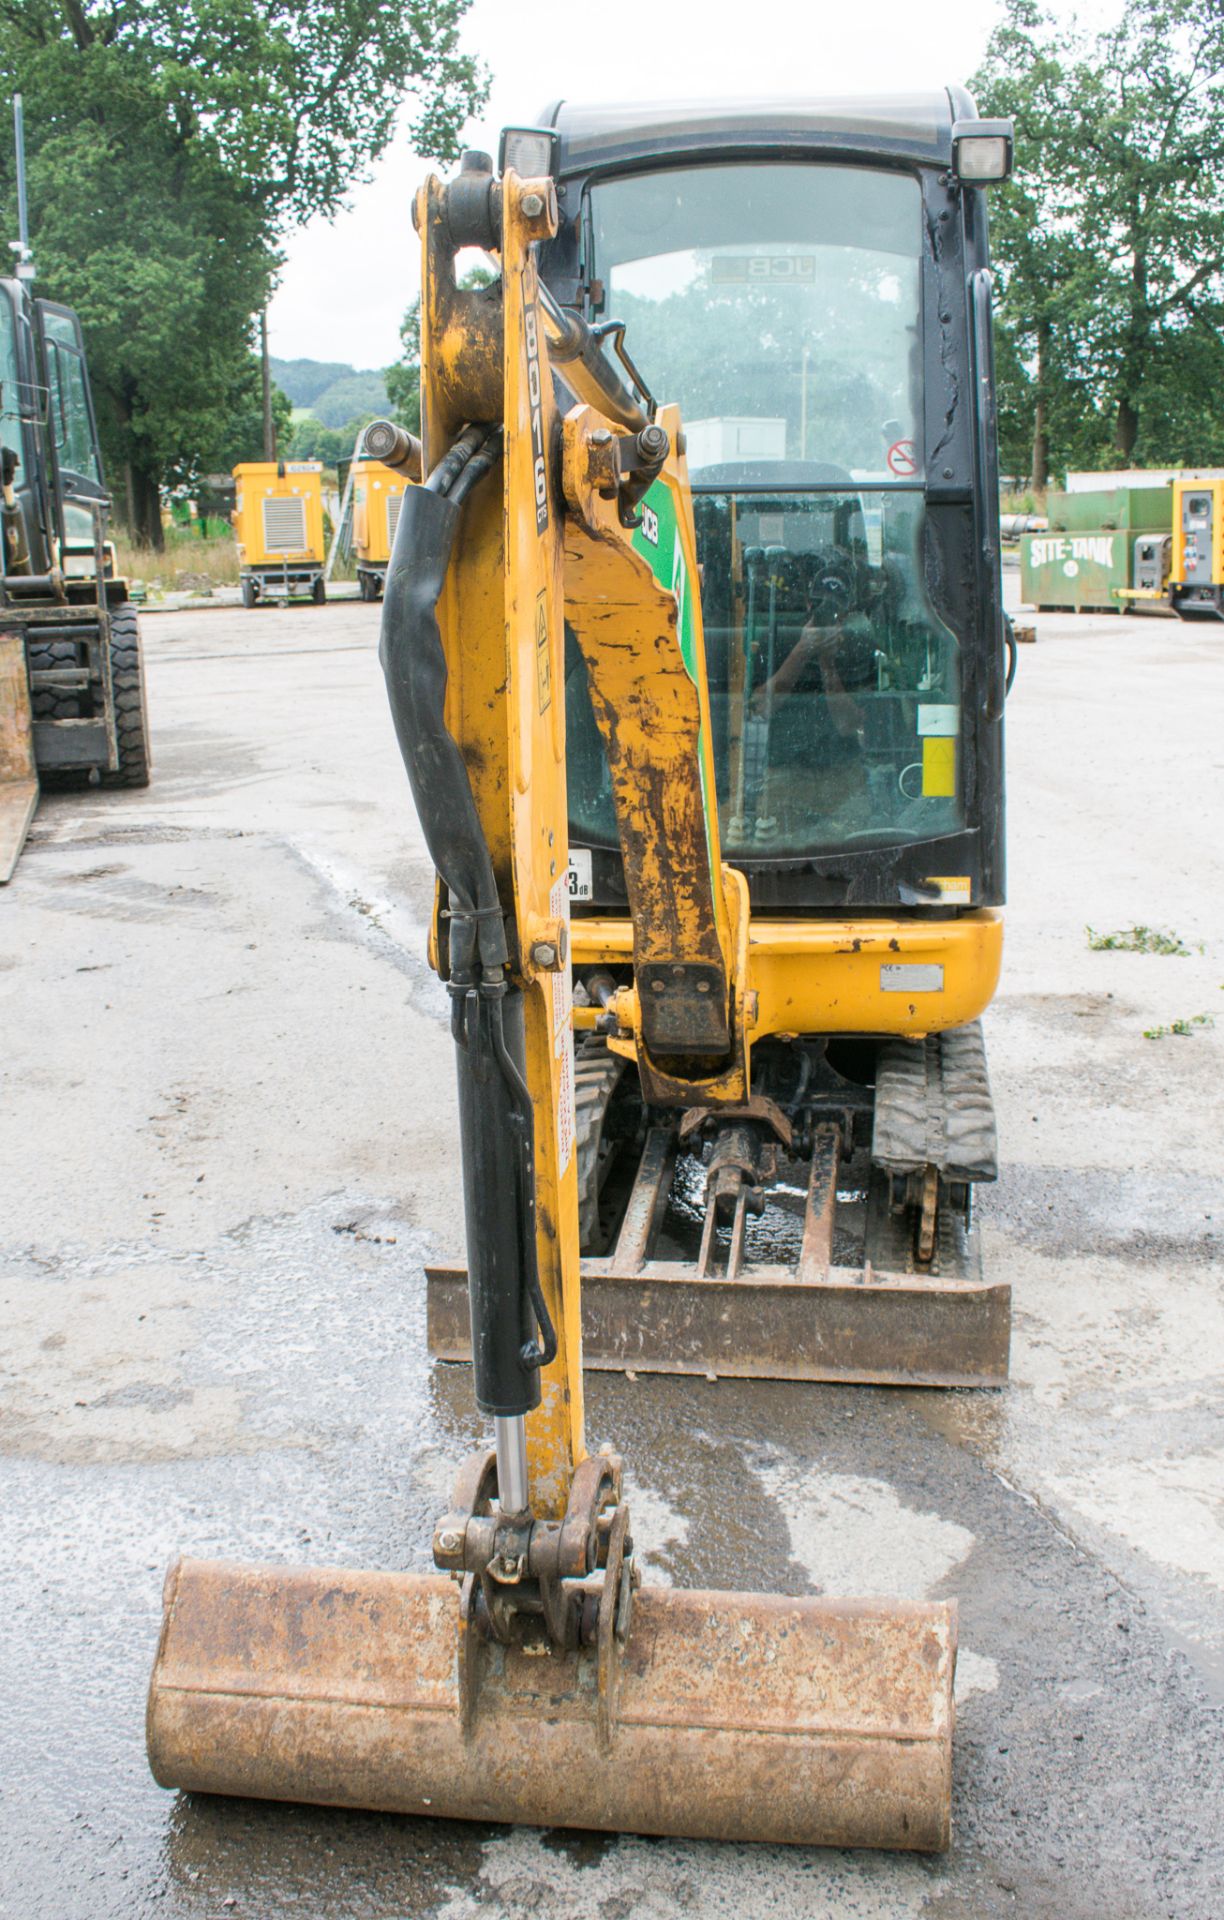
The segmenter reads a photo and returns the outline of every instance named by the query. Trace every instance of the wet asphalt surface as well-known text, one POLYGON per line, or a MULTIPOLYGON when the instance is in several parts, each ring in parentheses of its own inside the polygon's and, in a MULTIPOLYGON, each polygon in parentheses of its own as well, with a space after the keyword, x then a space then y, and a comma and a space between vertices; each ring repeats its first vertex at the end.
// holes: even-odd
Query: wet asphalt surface
POLYGON ((338 1916, 648 1915, 1211 1917, 1224 1911, 1224 1512, 1221 1505, 1221 1031, 1145 1041, 1144 1028, 1224 1009, 1224 911, 1218 846, 1224 639, 1162 621, 1041 618, 1009 711, 1012 886, 1005 982, 986 1025, 1005 1167, 982 1212, 986 1260, 1014 1285, 1013 1384, 999 1395, 588 1377, 588 1438, 623 1450, 648 1577, 702 1586, 958 1597, 961 1627, 952 1852, 938 1860, 479 1828, 163 1794, 147 1775, 141 1721, 165 1567, 178 1552, 420 1569, 455 1465, 484 1436, 464 1374, 425 1355, 423 1259, 460 1250, 460 1215, 446 1009, 421 960, 430 876, 377 685, 375 608, 322 611, 161 615, 145 622, 158 771, 147 794, 46 799, 0 915, 0 1148, 4 1192, 0 1297, 0 1912, 7 1916, 338 1916), (1084 931, 1138 922, 1175 929, 1191 951, 1178 958, 1089 951, 1084 931))

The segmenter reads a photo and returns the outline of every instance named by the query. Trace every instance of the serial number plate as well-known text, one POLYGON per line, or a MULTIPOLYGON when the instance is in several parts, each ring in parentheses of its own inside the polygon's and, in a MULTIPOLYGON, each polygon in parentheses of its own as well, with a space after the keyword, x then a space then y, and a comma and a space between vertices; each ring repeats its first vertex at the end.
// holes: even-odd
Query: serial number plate
POLYGON ((576 847, 570 849, 568 875, 569 898, 571 902, 592 900, 593 892, 592 869, 592 853, 588 848, 576 847))
POLYGON ((880 988, 886 992, 942 992, 944 985, 944 970, 941 964, 912 963, 908 964, 883 964, 880 969, 880 988))

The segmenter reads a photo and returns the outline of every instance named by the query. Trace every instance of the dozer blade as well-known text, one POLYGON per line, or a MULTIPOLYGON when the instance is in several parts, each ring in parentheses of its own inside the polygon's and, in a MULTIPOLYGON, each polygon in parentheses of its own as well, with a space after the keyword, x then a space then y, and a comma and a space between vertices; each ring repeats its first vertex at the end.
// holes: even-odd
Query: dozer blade
POLYGON ((954 1605, 640 1589, 625 1646, 543 1654, 487 1644, 460 1627, 457 1589, 446 1576, 262 1567, 183 1559, 168 1575, 163 1628, 148 1703, 148 1754, 158 1783, 186 1790, 473 1820, 736 1840, 937 1851, 949 1843, 956 1615, 954 1605))
MULTIPOLYGON (((842 1264, 832 1258, 838 1239, 839 1158, 833 1133, 823 1130, 812 1154, 797 1258, 793 1264, 745 1262, 735 1270, 706 1270, 659 1247, 677 1153, 674 1129, 651 1128, 615 1246, 608 1255, 583 1258, 581 1299, 583 1364, 590 1369, 909 1386, 998 1387, 1008 1376, 1011 1311, 1011 1286, 984 1279, 978 1235, 949 1210, 941 1214, 935 1259, 925 1266, 915 1258, 909 1227, 890 1213, 887 1179, 873 1172, 866 1197, 859 1264, 842 1264)), ((468 1361, 471 1353, 466 1270, 457 1263, 434 1263, 427 1267, 427 1325, 430 1354, 442 1360, 468 1361)))
POLYGON ((23 847, 39 796, 39 786, 34 758, 31 711, 24 642, 20 634, 0 634, 0 885, 9 882, 23 847))

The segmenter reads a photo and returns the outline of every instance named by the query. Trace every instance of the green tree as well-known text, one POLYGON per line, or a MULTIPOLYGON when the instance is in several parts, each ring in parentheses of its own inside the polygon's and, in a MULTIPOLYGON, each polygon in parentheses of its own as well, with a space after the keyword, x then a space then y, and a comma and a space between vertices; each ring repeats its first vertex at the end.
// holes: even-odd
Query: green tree
POLYGON ((420 301, 418 296, 409 307, 400 328, 401 359, 386 370, 385 384, 394 419, 414 434, 419 434, 421 427, 420 384, 420 301))
MULTIPOLYGON (((211 473, 229 473, 237 463, 263 457, 262 371, 259 356, 249 353, 245 373, 236 387, 230 412, 215 441, 202 443, 199 449, 199 467, 211 473)), ((287 447, 291 442, 293 408, 290 400, 277 384, 273 383, 271 393, 274 430, 278 447, 287 447)))
MULTIPOLYGON (((160 541, 160 487, 192 476, 230 418, 248 376, 253 316, 265 304, 274 278, 280 240, 290 223, 337 209, 344 192, 386 145, 407 103, 407 134, 419 151, 444 160, 454 156, 462 123, 484 96, 484 78, 456 41, 468 0, 21 0, 0 8, 0 77, 25 94, 32 226, 41 290, 78 307, 85 329, 106 455, 122 511, 134 530, 160 541)), ((0 149, 0 185, 12 230, 13 168, 11 146, 0 149)))
POLYGON ((385 412, 388 402, 383 375, 372 371, 348 370, 311 402, 311 409, 326 426, 340 427, 360 415, 374 418, 385 412))
POLYGON ((1011 115, 1017 127, 1015 178, 992 198, 993 242, 1001 280, 1001 398, 1013 456, 1017 433, 1028 424, 1032 483, 1043 486, 1051 465, 1111 455, 1123 464, 1192 460, 1191 443, 1224 452, 1224 406, 1216 401, 1224 361, 1224 13, 1216 0, 1134 0, 1115 25, 1092 37, 1058 26, 1034 0, 1008 0, 974 85, 983 112, 1011 115), (1199 383, 1206 366, 1214 370, 1208 390, 1199 383))
POLYGON ((351 419, 342 427, 329 427, 312 415, 294 422, 288 449, 293 458, 316 459, 333 468, 352 458, 357 435, 375 416, 369 412, 351 419))

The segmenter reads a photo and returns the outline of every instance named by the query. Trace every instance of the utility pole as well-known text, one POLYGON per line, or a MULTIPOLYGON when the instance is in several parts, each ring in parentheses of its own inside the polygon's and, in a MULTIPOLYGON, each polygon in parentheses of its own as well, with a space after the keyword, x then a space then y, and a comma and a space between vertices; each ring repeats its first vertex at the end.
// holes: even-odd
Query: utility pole
POLYGON ((268 340, 267 313, 266 306, 261 313, 260 324, 264 459, 273 462, 277 457, 277 451, 271 399, 271 385, 268 340))
POLYGON ((35 278, 35 269, 30 245, 25 160, 23 102, 21 93, 15 93, 13 100, 18 207, 19 239, 9 244, 16 257, 15 271, 18 279, 29 282, 35 278))

